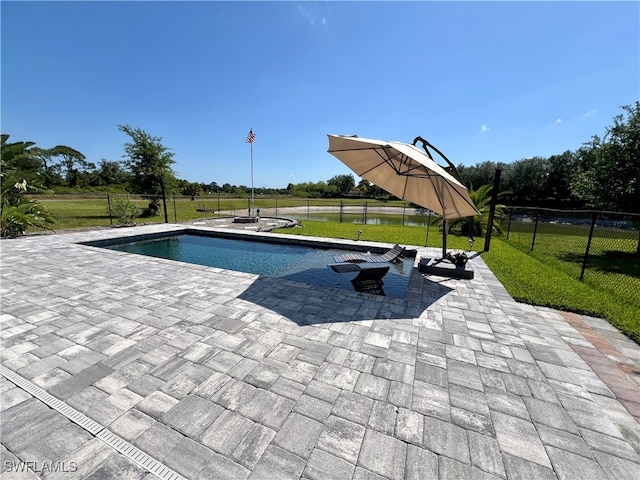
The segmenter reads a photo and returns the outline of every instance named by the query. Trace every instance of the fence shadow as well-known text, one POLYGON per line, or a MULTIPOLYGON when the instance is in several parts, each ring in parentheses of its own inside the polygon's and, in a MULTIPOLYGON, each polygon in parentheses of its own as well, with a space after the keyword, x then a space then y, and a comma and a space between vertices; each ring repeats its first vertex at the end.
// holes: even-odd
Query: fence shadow
MULTIPOLYGON (((630 276, 640 278, 640 257, 635 253, 612 250, 608 250, 595 254, 589 254, 587 261, 587 270, 595 270, 605 273, 612 273, 630 276)), ((584 260, 584 254, 568 252, 556 254, 557 259, 567 262, 573 263, 580 267, 584 260)))

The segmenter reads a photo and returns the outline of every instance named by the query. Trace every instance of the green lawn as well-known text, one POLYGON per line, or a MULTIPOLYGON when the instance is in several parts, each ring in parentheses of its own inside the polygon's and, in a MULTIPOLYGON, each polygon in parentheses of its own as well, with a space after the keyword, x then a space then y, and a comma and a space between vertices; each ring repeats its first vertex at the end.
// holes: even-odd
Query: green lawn
MULTIPOLYGON (((99 196, 70 196, 64 195, 53 197, 38 197, 39 202, 48 208, 57 221, 51 227, 55 230, 91 226, 103 226, 111 224, 109 213, 109 204, 106 194, 99 196)), ((247 199, 229 198, 221 198, 219 202, 215 199, 208 198, 203 200, 197 198, 193 201, 188 197, 169 197, 166 202, 169 222, 178 222, 197 219, 203 215, 214 216, 215 214, 197 212, 199 208, 229 211, 233 214, 242 215, 247 215, 247 199)), ((137 218, 136 223, 161 223, 165 221, 163 212, 157 215, 137 218)), ((139 196, 130 196, 131 200, 142 210, 148 206, 149 201, 139 196)), ((117 225, 118 219, 113 217, 113 223, 117 225)), ((117 196, 111 195, 111 202, 117 196)), ((255 206, 259 209, 259 201, 255 206)))
MULTIPOLYGON (((52 226, 52 230, 94 226, 105 226, 111 224, 107 194, 84 195, 62 194, 54 196, 37 196, 38 201, 49 209, 57 221, 52 226)), ((220 212, 233 215, 248 215, 249 202, 247 198, 223 196, 217 197, 197 197, 193 200, 189 197, 167 197, 167 208, 169 222, 178 222, 197 219, 203 216, 215 216, 220 212), (215 210, 215 213, 200 213, 197 209, 215 210)), ((341 200, 345 206, 362 206, 365 202, 369 206, 387 206, 402 207, 408 203, 399 201, 377 201, 369 199, 311 199, 283 197, 256 196, 254 202, 255 208, 261 208, 263 213, 273 215, 277 209, 292 207, 340 206, 341 200)), ((164 222, 164 213, 155 216, 138 218, 137 223, 157 223, 164 222)), ((130 199, 142 209, 148 206, 149 201, 140 196, 131 195, 130 199)), ((111 201, 116 198, 117 194, 111 194, 111 201)), ((112 223, 117 224, 118 220, 114 218, 112 223)))
MULTIPOLYGON (((640 309, 640 261, 636 252, 638 247, 638 231, 628 230, 596 229, 589 250, 583 281, 598 290, 606 291, 622 297, 640 309)), ((580 235, 575 233, 575 229, 569 231, 572 233, 564 233, 567 228, 549 226, 537 234, 533 250, 531 251, 532 233, 510 233, 509 244, 526 254, 575 278, 579 278, 584 260, 588 237, 588 228, 580 235)))
MULTIPOLYGON (((551 257, 531 255, 509 244, 504 239, 493 237, 490 251, 481 253, 482 258, 514 299, 524 303, 550 307, 605 318, 640 345, 640 308, 629 299, 575 278, 558 267, 558 262, 546 260, 551 257)), ((359 225, 335 223, 304 221, 302 228, 278 230, 278 233, 350 239, 356 239, 358 230, 362 230, 361 240, 425 246, 425 229, 420 227, 373 225, 359 225)), ((448 249, 468 250, 468 245, 466 236, 448 235, 448 249)), ((429 235, 428 247, 442 247, 442 236, 433 228, 429 235)), ((620 273, 616 276, 630 282, 637 282, 639 278, 620 273)), ((481 250, 484 246, 483 239, 478 239, 473 250, 481 250)))

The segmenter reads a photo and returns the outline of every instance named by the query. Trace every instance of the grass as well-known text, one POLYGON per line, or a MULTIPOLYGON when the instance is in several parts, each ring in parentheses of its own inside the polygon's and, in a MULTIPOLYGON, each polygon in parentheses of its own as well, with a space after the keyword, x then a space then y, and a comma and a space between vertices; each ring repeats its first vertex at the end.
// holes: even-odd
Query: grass
MULTIPOLYGON (((119 223, 117 218, 110 219, 109 212, 109 205, 106 194, 97 196, 79 197, 65 195, 54 197, 39 197, 38 199, 42 205, 46 206, 56 219, 53 229, 60 230, 71 228, 90 226, 102 226, 119 223)), ((167 198, 168 218, 170 222, 193 220, 201 217, 201 213, 195 210, 199 208, 227 210, 239 215, 247 214, 246 200, 224 198, 219 202, 209 199, 205 201, 191 201, 190 197, 167 198)), ((164 213, 158 215, 138 218, 136 223, 164 223, 164 213)), ((149 204, 148 200, 144 199, 139 196, 130 196, 131 200, 143 211, 149 204)), ((207 212, 207 216, 213 215, 207 212)))
MULTIPOLYGON (((56 219, 56 223, 52 226, 55 231, 70 228, 97 226, 106 226, 111 224, 107 194, 61 194, 54 196, 37 195, 37 199, 43 206, 47 207, 56 219)), ((189 197, 167 197, 167 206, 168 218, 170 222, 178 222, 197 219, 201 217, 201 213, 195 210, 199 208, 210 209, 240 216, 248 214, 249 202, 248 198, 224 196, 216 197, 197 197, 193 200, 189 197)), ((292 207, 340 206, 341 200, 345 206, 362 206, 366 203, 369 207, 378 206, 388 206, 401 207, 409 204, 405 201, 379 201, 368 199, 310 199, 290 197, 280 197, 256 196, 254 204, 255 208, 260 208, 263 215, 274 215, 277 209, 292 207)), ((159 223, 164 222, 164 213, 159 215, 139 218, 137 223, 159 223)), ((142 209, 147 208, 149 201, 138 195, 131 195, 130 199, 142 209)), ((215 216, 217 213, 205 213, 206 216, 215 216)), ((114 218, 112 223, 117 224, 118 220, 114 218)), ((111 199, 115 198, 115 194, 111 194, 111 199)))
MULTIPOLYGON (((636 252, 638 245, 638 231, 607 229, 601 232, 596 231, 591 243, 583 281, 598 290, 607 291, 615 295, 619 294, 640 310, 640 264, 636 252)), ((558 230, 537 234, 533 252, 531 249, 532 234, 510 234, 509 244, 528 255, 575 278, 580 278, 588 236, 588 231, 582 236, 563 234, 558 230)))
MULTIPOLYGON (((581 281, 558 268, 554 261, 547 261, 545 257, 537 257, 514 247, 502 239, 493 237, 490 252, 481 252, 481 257, 514 299, 524 303, 555 308, 561 310, 585 314, 606 319, 634 341, 640 344, 640 308, 610 292, 581 281)), ((278 230, 278 233, 348 239, 356 239, 358 230, 362 230, 361 240, 389 243, 399 243, 411 245, 425 245, 425 228, 421 227, 374 225, 358 225, 339 223, 304 221, 302 228, 278 230)), ((448 249, 468 250, 468 245, 466 237, 448 235, 448 249)), ((428 247, 442 247, 442 235, 434 229, 430 229, 428 247)), ((485 243, 477 239, 475 251, 482 248, 485 243)))
MULTIPOLYGON (((372 225, 304 220, 301 228, 276 230, 280 233, 356 240, 358 230, 363 231, 360 240, 394 244, 398 243, 412 245, 425 245, 427 238, 426 227, 416 227, 396 225, 372 225)), ((448 235, 447 249, 468 250, 469 245, 466 237, 448 235)), ((442 247, 442 233, 432 226, 429 230, 428 247, 442 247)))

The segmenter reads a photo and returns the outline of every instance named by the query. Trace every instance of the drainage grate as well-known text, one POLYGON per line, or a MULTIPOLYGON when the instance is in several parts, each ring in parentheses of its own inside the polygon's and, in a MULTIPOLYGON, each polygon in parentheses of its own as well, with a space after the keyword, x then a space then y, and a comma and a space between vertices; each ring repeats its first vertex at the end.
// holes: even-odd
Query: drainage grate
POLYGON ((89 432, 126 457, 162 480, 186 480, 182 476, 143 452, 127 441, 109 431, 101 425, 45 391, 33 383, 0 364, 0 374, 10 381, 50 407, 57 411, 73 422, 89 432))

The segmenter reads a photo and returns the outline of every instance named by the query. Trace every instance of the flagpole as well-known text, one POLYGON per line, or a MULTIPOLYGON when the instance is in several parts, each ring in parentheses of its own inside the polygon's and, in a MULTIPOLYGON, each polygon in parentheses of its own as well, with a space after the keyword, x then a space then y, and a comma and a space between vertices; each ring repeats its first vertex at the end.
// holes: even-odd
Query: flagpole
POLYGON ((250 145, 251 145, 251 198, 251 203, 250 216, 252 216, 252 212, 254 211, 254 186, 253 165, 253 140, 250 145))
POLYGON ((246 140, 246 143, 250 143, 251 161, 251 199, 249 207, 249 216, 251 217, 255 206, 254 189, 253 161, 253 143, 255 140, 255 135, 251 128, 246 140))
MULTIPOLYGON (((253 195, 253 139, 251 142, 251 207, 249 210, 249 216, 252 216, 255 209, 255 199, 253 195)), ((253 128, 249 131, 253 133, 253 128)))

